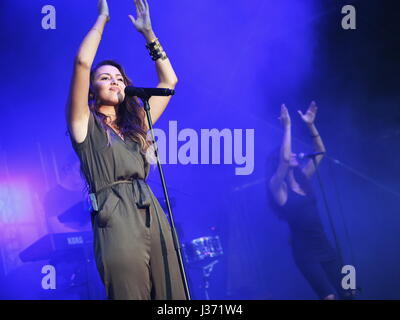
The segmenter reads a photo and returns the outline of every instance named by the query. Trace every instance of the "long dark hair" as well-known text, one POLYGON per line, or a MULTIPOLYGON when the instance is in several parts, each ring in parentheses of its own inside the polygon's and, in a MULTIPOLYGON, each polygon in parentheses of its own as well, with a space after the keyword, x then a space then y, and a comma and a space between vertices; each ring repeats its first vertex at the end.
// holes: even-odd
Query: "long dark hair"
MULTIPOLYGON (((140 146, 141 153, 144 155, 150 144, 146 139, 145 122, 145 112, 137 97, 129 98, 126 95, 125 98, 118 106, 116 113, 116 118, 115 123, 123 135, 123 136, 131 139, 137 142, 140 146)), ((99 63, 91 70, 90 77, 90 85, 89 89, 88 102, 90 109, 93 113, 100 121, 106 130, 109 144, 111 140, 109 135, 110 129, 105 123, 107 116, 99 112, 98 108, 100 107, 99 101, 94 92, 93 87, 94 77, 96 72, 101 66, 108 65, 116 67, 120 72, 123 77, 125 85, 128 86, 133 85, 133 83, 126 73, 124 69, 120 64, 113 60, 104 60, 99 63)))

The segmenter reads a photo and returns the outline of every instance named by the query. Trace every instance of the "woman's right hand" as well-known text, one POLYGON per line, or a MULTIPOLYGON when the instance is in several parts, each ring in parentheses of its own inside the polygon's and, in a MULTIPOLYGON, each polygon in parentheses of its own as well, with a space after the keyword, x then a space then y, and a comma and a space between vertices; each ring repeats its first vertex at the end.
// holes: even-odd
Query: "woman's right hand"
POLYGON ((108 5, 106 0, 99 0, 98 3, 98 10, 99 16, 102 15, 106 16, 108 22, 110 19, 109 10, 108 5))
POLYGON ((291 121, 289 113, 287 108, 284 103, 283 105, 282 103, 281 107, 281 111, 280 115, 279 120, 281 120, 282 126, 286 128, 286 127, 290 127, 291 123, 291 121))

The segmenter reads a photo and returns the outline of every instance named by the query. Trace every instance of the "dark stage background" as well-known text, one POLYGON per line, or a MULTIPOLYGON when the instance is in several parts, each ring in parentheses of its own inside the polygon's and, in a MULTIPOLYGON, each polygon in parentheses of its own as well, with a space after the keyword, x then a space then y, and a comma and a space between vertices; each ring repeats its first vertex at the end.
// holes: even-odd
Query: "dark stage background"
MULTIPOLYGON (((266 202, 267 156, 280 144, 282 132, 278 118, 281 103, 287 104, 292 117, 295 153, 312 151, 309 135, 297 114, 298 109, 305 111, 312 99, 319 106, 316 124, 329 152, 320 167, 321 177, 345 262, 355 266, 357 273, 358 299, 399 299, 400 170, 399 39, 398 4, 394 1, 291 0, 273 1, 189 1, 168 1, 149 1, 154 30, 171 60, 179 79, 175 96, 156 126, 168 135, 170 121, 177 121, 178 131, 187 128, 194 129, 200 139, 201 129, 244 129, 254 129, 254 168, 249 175, 235 175, 235 169, 241 164, 164 164, 164 172, 174 205, 173 210, 182 243, 206 236, 219 236, 223 250, 211 272, 209 294, 211 299, 318 299, 296 268, 290 252, 287 225, 276 218, 266 202), (357 30, 345 30, 341 28, 342 6, 355 5, 357 16, 357 30)), ((19 253, 43 236, 57 232, 90 232, 88 224, 62 225, 56 216, 83 201, 79 188, 58 199, 57 186, 74 168, 73 152, 66 130, 64 112, 74 57, 81 41, 96 19, 97 1, 38 1, 7 0, 0 3, 1 74, 0 177, 0 298, 5 299, 103 299, 104 295, 94 264, 85 264, 80 251, 52 259, 23 262, 19 253), (54 263, 58 272, 56 290, 44 290, 41 285, 42 267, 54 263), (56 29, 44 30, 41 25, 44 5, 53 5, 56 10, 56 29)), ((147 87, 156 86, 156 74, 141 37, 126 16, 134 13, 133 1, 109 0, 111 20, 106 28, 95 62, 111 57, 122 63, 137 86, 147 87)), ((188 262, 186 266, 194 299, 204 299, 202 267, 188 262)), ((320 188, 315 183, 324 224, 331 240, 333 239, 320 188)), ((163 196, 158 174, 155 168, 150 175, 149 183, 158 197, 163 196)), ((80 218, 89 217, 82 204, 80 218)), ((243 135, 243 149, 247 143, 243 135)))

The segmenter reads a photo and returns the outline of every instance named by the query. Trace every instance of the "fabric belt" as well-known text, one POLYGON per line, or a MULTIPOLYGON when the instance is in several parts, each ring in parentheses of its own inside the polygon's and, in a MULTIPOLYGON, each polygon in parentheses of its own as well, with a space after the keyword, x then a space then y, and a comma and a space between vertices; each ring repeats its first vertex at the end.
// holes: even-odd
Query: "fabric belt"
POLYGON ((119 180, 109 184, 99 189, 95 192, 89 194, 93 209, 96 211, 98 211, 97 195, 115 185, 124 183, 125 184, 132 184, 132 188, 136 199, 139 199, 136 203, 139 208, 146 208, 150 206, 151 202, 151 194, 148 186, 145 180, 141 179, 134 179, 130 180, 119 180))

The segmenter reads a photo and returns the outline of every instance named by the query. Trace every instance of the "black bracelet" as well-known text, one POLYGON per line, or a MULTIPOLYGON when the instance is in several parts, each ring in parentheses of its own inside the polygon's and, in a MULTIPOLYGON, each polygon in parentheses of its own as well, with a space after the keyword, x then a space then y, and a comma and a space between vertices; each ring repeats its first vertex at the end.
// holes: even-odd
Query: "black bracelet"
POLYGON ((161 58, 163 60, 164 60, 168 57, 162 47, 157 38, 155 40, 150 43, 146 44, 146 47, 149 51, 149 53, 153 61, 155 61, 161 58))

